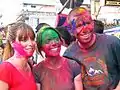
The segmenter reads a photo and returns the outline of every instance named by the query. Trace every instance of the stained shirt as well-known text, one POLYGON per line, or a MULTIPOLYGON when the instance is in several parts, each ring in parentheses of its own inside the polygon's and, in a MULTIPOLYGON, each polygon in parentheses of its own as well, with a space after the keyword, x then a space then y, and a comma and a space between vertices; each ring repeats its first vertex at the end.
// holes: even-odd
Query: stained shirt
POLYGON ((97 39, 95 44, 90 48, 85 51, 81 50, 79 45, 78 42, 75 42, 71 45, 68 48, 65 52, 63 56, 66 57, 71 58, 77 61, 83 65, 81 72, 83 78, 82 78, 85 90, 110 90, 116 87, 120 79, 120 54, 119 56, 120 48, 120 40, 117 38, 113 36, 104 35, 100 34, 102 35, 97 34, 97 39))
POLYGON ((36 79, 36 82, 41 84, 41 90, 75 90, 74 87, 74 77, 78 75, 79 73, 80 75, 80 67, 78 63, 74 61, 70 60, 64 58, 62 64, 59 68, 55 69, 52 69, 46 66, 46 61, 43 61, 38 64, 38 65, 33 68, 33 72, 36 79))

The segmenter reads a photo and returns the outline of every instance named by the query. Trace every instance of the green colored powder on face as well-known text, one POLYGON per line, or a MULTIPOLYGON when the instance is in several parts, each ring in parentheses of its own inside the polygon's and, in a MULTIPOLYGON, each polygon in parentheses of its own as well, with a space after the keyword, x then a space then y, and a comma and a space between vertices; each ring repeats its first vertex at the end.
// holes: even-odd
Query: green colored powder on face
POLYGON ((51 29, 46 29, 48 30, 43 31, 42 36, 42 41, 41 39, 42 42, 41 43, 42 45, 47 44, 52 40, 57 39, 59 40, 59 36, 58 33, 51 29))

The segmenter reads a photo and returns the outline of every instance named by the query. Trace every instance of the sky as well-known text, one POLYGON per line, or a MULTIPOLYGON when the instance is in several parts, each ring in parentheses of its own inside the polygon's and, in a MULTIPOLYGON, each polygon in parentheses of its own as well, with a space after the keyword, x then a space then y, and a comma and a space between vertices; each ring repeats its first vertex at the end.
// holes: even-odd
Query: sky
POLYGON ((21 7, 20 2, 21 4, 22 0, 0 0, 0 14, 2 14, 1 22, 2 20, 3 22, 3 24, 8 24, 15 21, 15 20, 17 16, 16 17, 17 14, 21 9, 20 5, 21 7))
MULTIPOLYGON (((55 4, 56 1, 54 0, 0 0, 0 16, 2 13, 2 18, 0 19, 0 23, 2 21, 4 25, 6 25, 15 21, 17 17, 18 14, 22 8, 22 3, 25 2, 29 3, 27 2, 34 3, 49 4, 50 3, 51 4, 55 4)), ((85 3, 90 3, 90 0, 84 0, 85 3)))

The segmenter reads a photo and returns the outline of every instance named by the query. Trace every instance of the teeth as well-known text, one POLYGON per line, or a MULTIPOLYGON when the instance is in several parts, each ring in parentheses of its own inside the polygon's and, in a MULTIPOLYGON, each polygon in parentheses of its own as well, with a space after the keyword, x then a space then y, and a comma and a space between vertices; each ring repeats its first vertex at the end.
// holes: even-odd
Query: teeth
POLYGON ((87 34, 82 36, 85 38, 88 38, 90 35, 91 34, 87 34))
POLYGON ((53 50, 57 50, 57 48, 53 48, 55 49, 50 49, 53 50))

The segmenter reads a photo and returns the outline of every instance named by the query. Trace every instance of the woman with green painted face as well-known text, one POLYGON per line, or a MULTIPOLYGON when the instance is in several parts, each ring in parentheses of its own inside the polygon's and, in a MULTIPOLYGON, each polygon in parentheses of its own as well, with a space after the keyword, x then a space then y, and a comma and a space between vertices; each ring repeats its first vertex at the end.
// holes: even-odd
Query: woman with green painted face
POLYGON ((69 59, 60 56, 60 53, 62 41, 59 33, 54 28, 50 27, 45 27, 47 28, 42 28, 42 30, 40 29, 37 34, 37 44, 38 50, 39 52, 44 51, 46 56, 46 59, 41 62, 33 68, 33 71, 37 84, 40 85, 40 90, 83 90, 82 87, 81 75, 81 71, 80 67, 78 63, 72 60, 67 60, 69 59))

